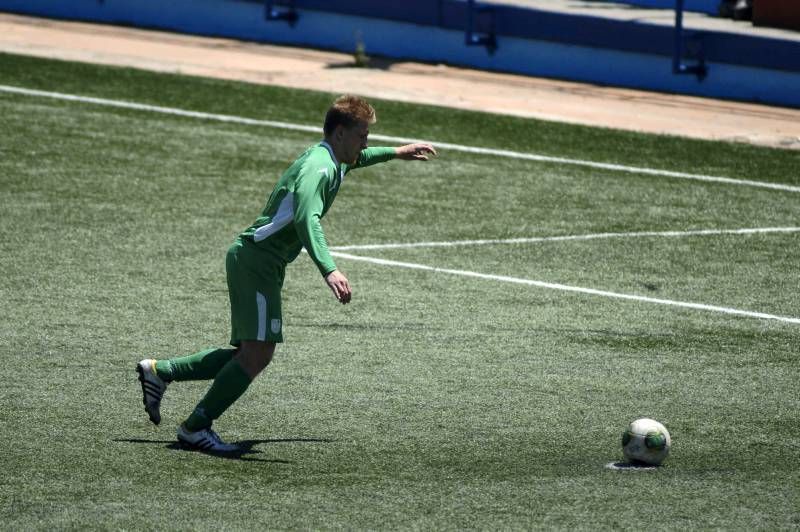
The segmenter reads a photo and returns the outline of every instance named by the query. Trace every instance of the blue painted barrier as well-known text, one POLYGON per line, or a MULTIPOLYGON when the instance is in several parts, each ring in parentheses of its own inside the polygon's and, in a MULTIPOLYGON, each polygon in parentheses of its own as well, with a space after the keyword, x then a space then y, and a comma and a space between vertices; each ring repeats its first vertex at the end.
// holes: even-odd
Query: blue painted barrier
MULTIPOLYGON (((189 33, 354 52, 358 38, 364 43, 367 53, 392 58, 446 63, 484 69, 596 83, 800 107, 800 42, 710 31, 686 31, 684 37, 701 42, 709 75, 701 80, 693 76, 673 75, 674 27, 492 4, 492 27, 498 48, 492 55, 484 47, 466 46, 470 2, 459 0, 374 0, 370 2, 355 0, 293 0, 298 17, 293 26, 282 20, 267 20, 265 0, 69 0, 0 0, 0 10, 43 16, 172 30, 189 33)), ((474 31, 486 32, 476 17, 474 31)), ((278 7, 289 2, 273 2, 278 7)))
MULTIPOLYGON (((685 10, 688 11, 716 15, 718 12, 720 0, 686 0, 685 5, 685 10)), ((667 9, 672 9, 675 5, 675 0, 614 0, 620 3, 635 6, 650 8, 667 9)))

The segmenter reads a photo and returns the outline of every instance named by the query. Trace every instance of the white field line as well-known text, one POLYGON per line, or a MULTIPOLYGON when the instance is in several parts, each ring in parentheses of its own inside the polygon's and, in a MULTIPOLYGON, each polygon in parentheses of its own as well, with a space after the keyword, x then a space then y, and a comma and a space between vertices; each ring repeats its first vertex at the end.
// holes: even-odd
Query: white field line
POLYGON ((579 293, 603 297, 679 307, 741 316, 771 320, 795 324, 800 324, 800 318, 781 316, 726 307, 633 295, 540 281, 506 276, 485 274, 477 272, 434 267, 427 265, 360 256, 332 250, 331 254, 336 257, 379 265, 426 271, 473 278, 503 282, 569 292, 579 293))
POLYGON ((321 127, 306 126, 283 122, 252 119, 237 116, 216 114, 143 104, 134 102, 91 97, 54 92, 29 89, 4 85, 0 85, 0 92, 4 92, 32 96, 112 107, 133 110, 157 113, 192 118, 248 125, 262 126, 321 134, 321 127))
MULTIPOLYGON (((601 296, 725 313, 795 323, 800 323, 800 319, 702 304, 682 302, 631 295, 518 278, 439 268, 417 264, 351 255, 332 250, 333 256, 376 264, 400 267, 514 283, 601 296)), ((628 166, 572 159, 438 142, 430 142, 442 149, 510 158, 589 167, 625 172, 756 187, 800 193, 800 187, 776 183, 763 182, 628 166)), ((29 89, 4 85, 0 85, 0 92, 12 93, 157 113, 216 121, 268 127, 320 134, 320 127, 283 122, 253 119, 242 117, 201 112, 116 100, 29 89)), ((373 139, 398 143, 416 143, 417 139, 372 134, 373 139)), ((533 239, 508 239, 502 243, 537 241, 533 239)), ((776 230, 788 231, 795 228, 772 228, 776 230)), ((609 238, 613 233, 605 236, 594 236, 594 238, 609 238)), ((551 237, 549 239, 567 239, 571 237, 551 237)), ((486 241, 474 241, 471 243, 489 243, 486 241)), ((354 249, 354 247, 342 247, 341 249, 354 249)), ((570 239, 581 239, 577 236, 570 239)), ((622 234, 618 236, 632 236, 622 234)))
MULTIPOLYGON (((655 169, 549 156, 504 150, 469 146, 433 141, 428 141, 439 149, 524 160, 586 167, 630 173, 668 177, 770 189, 791 192, 800 192, 800 186, 777 183, 756 181, 655 169)), ((150 105, 133 102, 51 92, 4 85, 0 85, 0 92, 10 93, 106 106, 186 117, 224 122, 267 127, 321 134, 321 127, 312 126, 276 121, 253 119, 237 116, 208 113, 150 105)), ((373 134, 371 138, 376 140, 400 144, 419 142, 420 139, 373 134)))
POLYGON ((532 237, 501 239, 487 239, 452 241, 372 244, 336 246, 331 247, 330 250, 341 251, 403 249, 483 245, 520 244, 548 242, 581 241, 599 239, 653 237, 677 237, 700 236, 762 234, 769 233, 789 233, 800 232, 800 227, 773 227, 769 228, 715 229, 683 231, 641 232, 598 233, 594 234, 541 237, 532 237))

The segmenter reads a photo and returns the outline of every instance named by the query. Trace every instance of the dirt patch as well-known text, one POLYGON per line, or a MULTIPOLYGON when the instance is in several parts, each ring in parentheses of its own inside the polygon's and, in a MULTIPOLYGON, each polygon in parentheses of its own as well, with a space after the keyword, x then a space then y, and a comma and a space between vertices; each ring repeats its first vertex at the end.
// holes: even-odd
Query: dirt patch
POLYGON ((172 72, 339 93, 356 92, 366 96, 581 124, 706 139, 742 142, 775 147, 800 149, 800 110, 592 85, 410 62, 375 62, 377 68, 354 68, 352 56, 344 54, 118 27, 0 14, 0 51, 51 58, 131 67, 163 72, 172 72))

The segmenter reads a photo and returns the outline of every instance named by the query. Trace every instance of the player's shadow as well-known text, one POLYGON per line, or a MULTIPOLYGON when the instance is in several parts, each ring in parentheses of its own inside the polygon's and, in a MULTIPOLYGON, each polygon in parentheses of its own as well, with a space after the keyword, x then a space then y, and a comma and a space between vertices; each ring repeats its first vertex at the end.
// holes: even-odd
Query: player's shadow
POLYGON ((117 438, 111 440, 118 443, 125 443, 159 445, 166 444, 165 448, 176 451, 193 452, 225 459, 258 462, 282 464, 292 465, 296 462, 279 459, 266 459, 253 456, 263 452, 253 447, 260 444, 281 443, 329 443, 335 441, 329 439, 303 438, 268 439, 254 440, 244 440, 234 443, 239 447, 238 451, 226 453, 205 451, 189 447, 174 440, 152 440, 136 438, 117 438))

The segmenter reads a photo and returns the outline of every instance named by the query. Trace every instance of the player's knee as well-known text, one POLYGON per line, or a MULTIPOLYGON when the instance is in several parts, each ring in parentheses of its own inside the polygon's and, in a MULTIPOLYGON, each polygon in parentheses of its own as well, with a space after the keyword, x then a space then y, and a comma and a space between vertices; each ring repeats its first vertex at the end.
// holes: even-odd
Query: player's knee
POLYGON ((237 353, 236 358, 240 364, 250 377, 254 378, 269 365, 274 355, 275 347, 275 343, 257 342, 248 342, 242 344, 237 353))
POLYGON ((263 361, 265 368, 272 361, 276 348, 276 344, 272 343, 267 343, 262 349, 260 357, 263 361))

